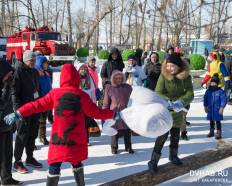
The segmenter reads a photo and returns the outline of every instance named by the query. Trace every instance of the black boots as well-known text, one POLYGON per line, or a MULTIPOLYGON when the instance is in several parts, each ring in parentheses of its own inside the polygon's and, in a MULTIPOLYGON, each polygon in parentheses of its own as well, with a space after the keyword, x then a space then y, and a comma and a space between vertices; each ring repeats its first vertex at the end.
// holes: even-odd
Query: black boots
POLYGON ((84 176, 84 172, 83 167, 78 167, 80 168, 73 168, 73 171, 76 183, 77 183, 77 186, 85 186, 84 176))
POLYGON ((188 141, 189 139, 187 135, 187 131, 183 131, 182 133, 181 131, 181 139, 188 141))
POLYGON ((58 186, 59 178, 60 175, 50 175, 50 173, 47 177, 47 181, 46 186, 58 186))
POLYGON ((169 154, 169 160, 174 164, 178 166, 184 164, 182 162, 177 155, 178 153, 178 148, 171 148, 170 146, 169 151, 170 149, 169 154))
POLYGON ((210 128, 210 132, 208 133, 207 137, 213 137, 214 135, 214 128, 210 128))
POLYGON ((39 125, 39 139, 41 143, 45 145, 49 145, 49 142, 46 137, 46 122, 40 122, 39 125))
POLYGON ((222 138, 221 134, 221 130, 217 130, 215 135, 215 139, 221 139, 222 138))
POLYGON ((148 163, 148 167, 149 171, 153 172, 153 173, 158 171, 158 167, 157 167, 159 160, 161 156, 162 155, 153 151, 152 154, 151 159, 148 163))

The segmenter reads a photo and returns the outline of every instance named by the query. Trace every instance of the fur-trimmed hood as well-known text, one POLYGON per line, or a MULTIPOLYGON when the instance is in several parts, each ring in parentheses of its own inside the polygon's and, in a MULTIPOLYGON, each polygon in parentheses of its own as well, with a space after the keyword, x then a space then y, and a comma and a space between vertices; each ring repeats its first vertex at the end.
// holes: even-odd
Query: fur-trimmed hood
POLYGON ((169 80, 173 80, 175 76, 178 79, 183 80, 187 78, 190 74, 189 64, 183 60, 182 59, 183 65, 180 70, 176 75, 172 75, 167 69, 166 66, 167 68, 167 64, 166 59, 162 64, 161 73, 165 78, 165 79, 169 80))

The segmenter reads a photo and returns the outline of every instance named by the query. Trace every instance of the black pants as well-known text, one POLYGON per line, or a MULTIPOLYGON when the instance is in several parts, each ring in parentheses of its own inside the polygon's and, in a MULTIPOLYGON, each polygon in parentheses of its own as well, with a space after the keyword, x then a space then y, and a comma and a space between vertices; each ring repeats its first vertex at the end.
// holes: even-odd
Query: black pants
POLYGON ((9 132, 0 133, 0 173, 1 181, 4 182, 9 179, 12 178, 11 169, 12 169, 12 165, 13 149, 13 132, 9 131, 9 132))
MULTIPOLYGON (((51 164, 49 166, 49 174, 54 175, 59 175, 60 173, 62 162, 59 162, 51 164)), ((73 164, 72 165, 73 168, 78 168, 83 167, 83 164, 80 162, 81 163, 73 164)))
POLYGON ((25 148, 27 156, 29 159, 33 157, 33 153, 35 145, 35 139, 37 138, 38 134, 38 130, 39 126, 38 123, 39 115, 37 114, 38 115, 33 115, 27 118, 25 118, 25 121, 21 122, 18 123, 17 128, 17 133, 15 142, 15 146, 14 153, 15 161, 20 161, 23 153, 24 148, 25 148))
POLYGON ((112 149, 116 149, 117 151, 118 147, 118 138, 122 137, 123 135, 124 139, 125 149, 129 149, 132 148, 131 145, 131 133, 130 129, 125 129, 127 130, 118 130, 118 131, 117 135, 111 137, 111 147, 112 149))
MULTIPOLYGON (((211 119, 210 124, 210 129, 214 130, 215 128, 215 121, 212 121, 211 119)), ((219 129, 221 132, 221 122, 220 121, 216 121, 216 125, 218 131, 219 129)))
POLYGON ((171 130, 163 135, 158 137, 155 142, 155 145, 153 151, 154 151, 159 154, 161 154, 162 149, 168 137, 170 131, 170 148, 178 148, 179 142, 180 128, 171 128, 171 130))
POLYGON ((47 116, 49 122, 53 122, 53 110, 49 110, 47 116))

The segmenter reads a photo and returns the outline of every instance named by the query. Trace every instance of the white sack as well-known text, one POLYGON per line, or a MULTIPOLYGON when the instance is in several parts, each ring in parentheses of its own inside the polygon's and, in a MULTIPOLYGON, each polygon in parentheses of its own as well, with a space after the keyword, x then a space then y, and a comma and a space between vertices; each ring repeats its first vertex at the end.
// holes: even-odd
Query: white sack
POLYGON ((155 103, 159 103, 163 105, 167 108, 168 107, 168 103, 161 97, 157 95, 154 91, 152 91, 149 89, 139 86, 134 86, 132 91, 128 105, 128 107, 130 106, 143 105, 155 103))
POLYGON ((114 125, 116 121, 112 119, 108 119, 110 120, 106 120, 104 124, 102 129, 102 133, 103 133, 109 136, 113 136, 117 134, 119 132, 117 130, 111 127, 112 126, 114 125))
POLYGON ((127 108, 121 111, 121 116, 122 118, 130 129, 142 136, 147 137, 154 138, 164 134, 170 130, 172 126, 173 122, 172 117, 170 113, 164 105, 159 103, 155 103, 151 104, 143 105, 138 105, 130 107, 127 108))

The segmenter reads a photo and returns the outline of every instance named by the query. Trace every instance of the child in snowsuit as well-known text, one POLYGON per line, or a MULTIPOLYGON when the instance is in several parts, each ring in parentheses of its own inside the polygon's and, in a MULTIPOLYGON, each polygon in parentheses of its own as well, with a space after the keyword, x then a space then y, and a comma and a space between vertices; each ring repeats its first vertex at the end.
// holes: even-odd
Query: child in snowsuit
POLYGON ((52 126, 51 136, 48 155, 49 173, 47 179, 47 186, 54 186, 58 185, 61 164, 64 162, 68 162, 72 164, 74 175, 76 182, 79 186, 85 185, 83 167, 81 162, 86 159, 88 155, 87 138, 86 134, 84 116, 87 115, 93 118, 100 119, 111 119, 115 116, 116 119, 120 118, 118 113, 116 113, 110 110, 100 110, 92 101, 88 95, 79 88, 80 80, 78 72, 73 65, 69 64, 63 65, 60 77, 60 88, 51 90, 47 95, 35 101, 27 103, 21 107, 15 112, 6 116, 4 119, 6 123, 10 125, 23 118, 35 113, 45 112, 54 108, 54 122, 52 126))
MULTIPOLYGON (((132 91, 132 87, 124 82, 125 82, 124 74, 118 70, 114 70, 112 74, 111 79, 111 85, 106 85, 105 92, 103 100, 103 108, 109 108, 112 110, 116 111, 120 111, 126 108, 129 101, 129 97, 130 97, 132 91)), ((118 134, 114 136, 111 137, 111 146, 112 154, 117 154, 118 148, 118 138, 122 136, 124 137, 125 149, 127 151, 130 153, 135 153, 132 149, 131 142, 131 132, 126 123, 121 119, 116 122, 117 123, 113 126, 117 131, 118 129, 118 134)))
POLYGON ((144 71, 141 66, 139 66, 137 65, 135 56, 129 56, 128 59, 128 68, 127 66, 125 74, 126 78, 126 83, 127 83, 132 86, 142 86, 145 82, 147 78, 147 77, 144 71))
POLYGON ((216 74, 211 78, 210 85, 204 96, 204 105, 205 111, 207 114, 207 119, 210 120, 210 131, 208 135, 206 136, 211 137, 215 136, 214 135, 214 131, 215 121, 216 123, 217 131, 215 135, 216 140, 217 139, 221 139, 221 120, 223 120, 223 112, 225 107, 227 103, 227 99, 226 96, 225 91, 221 89, 218 85, 220 84, 220 80, 217 74, 216 74))
MULTIPOLYGON (((48 70, 49 66, 47 59, 45 56, 40 55, 36 57, 36 63, 35 67, 37 70, 39 74, 39 96, 42 97, 46 95, 52 88, 51 76, 48 70)), ((48 117, 48 112, 42 112, 44 113, 40 113, 39 124, 39 136, 40 142, 44 144, 44 145, 48 145, 49 143, 46 137, 46 121, 48 117)))

